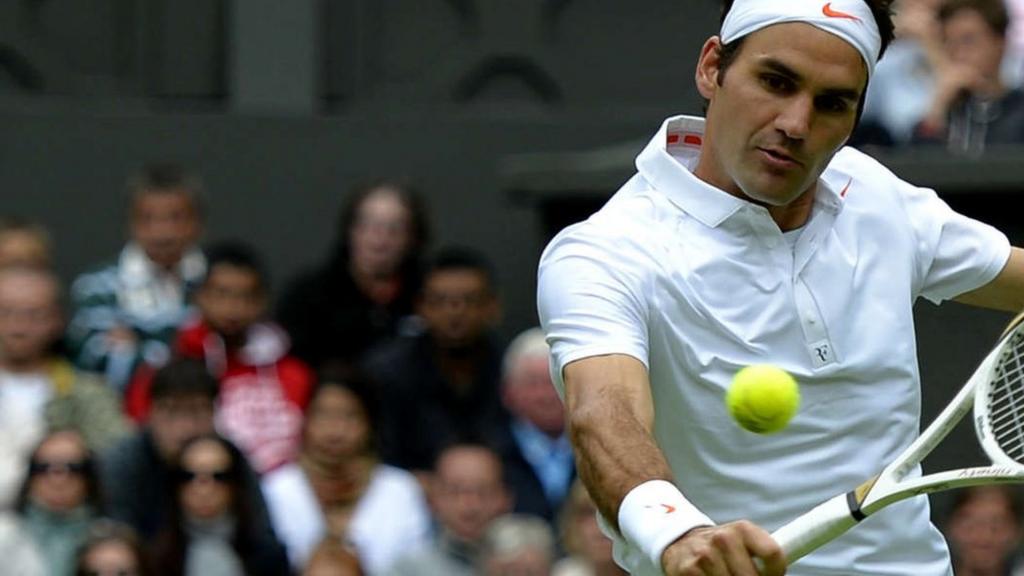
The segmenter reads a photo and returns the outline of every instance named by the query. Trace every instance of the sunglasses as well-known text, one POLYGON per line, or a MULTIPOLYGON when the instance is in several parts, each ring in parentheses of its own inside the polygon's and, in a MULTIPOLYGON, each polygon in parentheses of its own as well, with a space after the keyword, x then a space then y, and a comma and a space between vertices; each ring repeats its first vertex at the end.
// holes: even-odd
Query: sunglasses
POLYGON ((83 475, 87 470, 90 463, 88 460, 80 460, 76 461, 31 461, 29 469, 30 475, 35 476, 53 473, 63 473, 73 475, 83 475))
POLYGON ((182 483, 190 483, 200 479, 212 480, 217 483, 224 484, 231 483, 234 479, 234 474, 229 470, 220 470, 209 472, 200 472, 184 469, 178 470, 178 480, 182 483))

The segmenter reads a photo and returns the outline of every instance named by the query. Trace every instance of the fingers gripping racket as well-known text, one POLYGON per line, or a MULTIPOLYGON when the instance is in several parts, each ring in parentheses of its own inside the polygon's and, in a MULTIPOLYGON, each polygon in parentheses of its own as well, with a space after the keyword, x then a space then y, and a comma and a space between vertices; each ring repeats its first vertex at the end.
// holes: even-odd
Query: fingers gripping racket
POLYGON ((1024 483, 1024 312, 1013 320, 998 342, 952 401, 914 442, 879 474, 849 492, 834 497, 778 529, 772 535, 783 551, 790 564, 844 533, 862 520, 892 503, 914 496, 966 486, 1002 483, 1024 483), (973 405, 976 436, 993 465, 952 470, 911 478, 906 477, 954 428, 973 405))

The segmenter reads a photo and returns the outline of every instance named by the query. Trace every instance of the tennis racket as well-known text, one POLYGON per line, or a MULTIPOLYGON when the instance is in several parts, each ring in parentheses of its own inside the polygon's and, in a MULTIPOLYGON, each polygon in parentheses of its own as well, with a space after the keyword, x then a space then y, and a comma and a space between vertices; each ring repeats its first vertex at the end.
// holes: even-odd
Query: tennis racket
POLYGON ((1024 312, 1011 322, 997 343, 951 402, 913 443, 880 473, 849 492, 835 496, 775 531, 771 534, 783 551, 789 565, 844 533, 862 520, 891 504, 911 497, 965 486, 1005 483, 1024 483, 1024 312), (950 470, 913 478, 906 477, 949 433, 973 406, 976 437, 993 465, 950 470))

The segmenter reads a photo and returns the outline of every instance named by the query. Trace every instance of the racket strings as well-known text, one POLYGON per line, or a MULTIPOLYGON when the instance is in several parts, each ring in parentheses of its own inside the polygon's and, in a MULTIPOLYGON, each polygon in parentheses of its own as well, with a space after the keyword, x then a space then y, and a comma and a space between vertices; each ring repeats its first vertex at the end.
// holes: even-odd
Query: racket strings
POLYGON ((995 442, 1006 455, 1024 466, 1024 331, 1019 330, 1008 339, 996 364, 987 399, 992 432, 995 442))

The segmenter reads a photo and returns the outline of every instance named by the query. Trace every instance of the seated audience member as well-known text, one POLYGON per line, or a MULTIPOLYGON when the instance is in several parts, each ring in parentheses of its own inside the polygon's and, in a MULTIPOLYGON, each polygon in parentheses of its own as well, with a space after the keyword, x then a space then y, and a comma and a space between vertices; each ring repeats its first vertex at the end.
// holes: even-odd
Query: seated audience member
POLYGON ((256 514, 247 495, 256 487, 247 486, 255 480, 246 468, 244 456, 233 444, 219 436, 211 434, 192 439, 183 446, 173 473, 174 481, 169 487, 171 492, 166 498, 173 504, 157 539, 156 550, 158 573, 165 576, 279 576, 289 574, 287 559, 275 542, 269 547, 262 539, 265 535, 251 519, 256 514))
POLYGON ((455 444, 441 452, 429 483, 429 498, 439 529, 433 541, 400 558, 386 573, 392 576, 473 576, 478 565, 484 534, 494 519, 509 511, 512 504, 512 496, 503 482, 500 458, 491 450, 481 445, 455 444))
POLYGON ((364 351, 374 344, 397 335, 403 319, 413 313, 413 301, 419 287, 419 259, 428 239, 428 223, 419 195, 409 186, 395 181, 380 180, 358 188, 342 209, 335 245, 329 260, 320 269, 298 277, 287 289, 280 303, 277 317, 293 338, 297 355, 317 369, 329 364, 356 364, 364 351))
POLYGON ((51 246, 49 234, 42 226, 25 220, 9 217, 0 217, 0 268, 14 266, 48 268, 51 263, 51 246))
POLYGON ((551 380, 548 347, 542 329, 532 328, 518 335, 507 348, 503 361, 502 400, 511 416, 509 427, 498 427, 498 437, 492 441, 502 458, 507 482, 515 498, 514 512, 539 516, 553 524, 575 476, 574 455, 565 430, 564 407, 551 380))
MULTIPOLYGON (((109 514, 112 518, 127 523, 145 539, 152 539, 163 524, 165 515, 172 503, 167 497, 175 480, 173 471, 183 445, 193 438, 214 433, 214 413, 218 384, 201 361, 190 359, 175 359, 155 372, 151 389, 152 409, 146 426, 136 434, 127 438, 106 452, 101 459, 101 479, 109 514)), ((255 533, 261 534, 260 540, 269 553, 274 550, 284 557, 284 550, 273 534, 262 495, 253 471, 243 462, 242 467, 249 479, 243 485, 244 491, 241 496, 252 513, 250 520, 255 533)))
POLYGON ((103 519, 94 522, 89 528, 84 541, 77 551, 74 576, 154 576, 151 559, 136 534, 127 526, 111 520, 103 519))
POLYGON ((17 267, 0 268, 0 508, 10 505, 21 481, 28 452, 38 443, 47 429, 72 428, 80 432, 92 451, 102 450, 128 433, 129 427, 121 412, 120 402, 104 383, 94 376, 79 371, 53 350, 61 335, 63 323, 60 305, 60 285, 53 273, 45 269, 17 267))
POLYGON ((31 536, 47 565, 47 573, 56 576, 69 575, 73 573, 76 551, 85 538, 91 523, 103 513, 97 476, 92 456, 80 434, 70 430, 52 432, 41 442, 31 456, 28 476, 22 489, 17 509, 27 534, 31 536))
MULTIPOLYGON (((264 319, 269 281, 262 265, 251 249, 240 243, 222 243, 207 250, 207 273, 194 298, 200 315, 183 326, 175 344, 175 356, 201 359, 220 382, 219 396, 215 417, 218 431, 238 446, 258 473, 262 474, 294 459, 298 452, 304 410, 307 405, 314 378, 306 364, 289 354, 290 339, 278 326, 264 319)), ((145 367, 139 371, 128 392, 126 402, 129 413, 141 421, 148 411, 151 368, 145 367)))
POLYGON ((381 389, 384 399, 382 451, 385 461, 410 470, 429 470, 442 447, 459 440, 486 438, 496 426, 508 425, 499 395, 500 353, 490 337, 490 331, 498 321, 500 308, 490 267, 480 255, 469 250, 451 249, 437 255, 427 269, 422 292, 417 300, 417 311, 426 326, 421 334, 403 336, 371 352, 365 370, 381 389))
POLYGON ((364 576, 358 557, 353 551, 335 538, 328 537, 315 547, 309 560, 301 574, 305 576, 364 576))
POLYGON ((115 262, 78 276, 72 286, 73 316, 67 332, 67 339, 77 364, 84 369, 105 373, 110 384, 120 391, 124 388, 140 359, 160 364, 168 358, 170 344, 179 326, 188 317, 192 291, 205 273, 205 260, 196 245, 201 232, 199 197, 202 186, 198 177, 176 165, 150 165, 129 180, 129 240, 115 262))
POLYGON ((596 508, 582 482, 577 479, 573 484, 559 517, 560 538, 567 557, 557 562, 552 572, 552 576, 625 576, 628 574, 616 564, 612 555, 612 542, 602 533, 598 524, 596 508))
POLYGON ((937 14, 942 0, 898 0, 895 4, 894 21, 896 38, 887 49, 884 57, 879 62, 868 85, 864 111, 861 120, 854 132, 855 143, 884 143, 877 136, 869 142, 864 142, 863 132, 872 125, 883 129, 890 139, 890 144, 905 144, 911 141, 915 127, 927 113, 935 88, 935 73, 945 60, 937 14))
POLYGON ((1018 486, 981 486, 958 490, 953 495, 953 501, 945 527, 945 533, 950 546, 956 576, 1024 576, 1024 564, 1020 560, 1022 525, 1021 495, 1018 486))
POLYGON ((509 514, 498 518, 490 525, 484 537, 479 563, 479 573, 483 576, 550 576, 551 570, 555 557, 554 538, 549 524, 542 519, 531 515, 509 514))
POLYGON ((314 393, 305 421, 302 450, 297 463, 284 466, 266 475, 262 483, 275 530, 286 546, 293 566, 299 569, 307 564, 313 548, 326 537, 350 544, 368 574, 379 574, 401 553, 426 541, 431 530, 431 515, 419 484, 409 472, 379 463, 376 453, 376 426, 379 407, 372 389, 357 377, 338 374, 324 374, 314 393))
POLYGON ((951 152, 972 155, 980 154, 988 144, 1024 143, 1024 91, 1009 88, 1001 78, 1001 66, 1006 48, 1006 34, 1009 23, 1007 12, 1001 0, 945 0, 938 13, 946 59, 946 64, 937 70, 936 87, 928 113, 915 129, 918 142, 944 143, 951 152))
POLYGON ((20 521, 14 513, 0 510, 0 555, 4 569, 19 576, 50 576, 46 570, 46 566, 40 552, 20 521))

